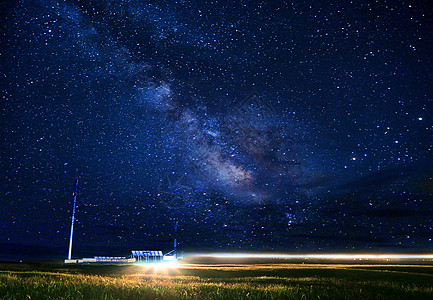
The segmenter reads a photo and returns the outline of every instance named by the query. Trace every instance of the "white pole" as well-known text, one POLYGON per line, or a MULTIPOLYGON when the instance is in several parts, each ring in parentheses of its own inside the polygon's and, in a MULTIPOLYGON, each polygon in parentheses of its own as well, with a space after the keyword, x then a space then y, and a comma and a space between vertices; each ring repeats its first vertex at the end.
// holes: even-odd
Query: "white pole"
POLYGON ((69 247, 68 256, 68 260, 71 260, 72 250, 73 232, 74 223, 75 219, 75 212, 76 202, 78 191, 78 179, 77 177, 76 182, 75 189, 73 193, 74 198, 73 205, 72 217, 71 226, 70 236, 69 247))

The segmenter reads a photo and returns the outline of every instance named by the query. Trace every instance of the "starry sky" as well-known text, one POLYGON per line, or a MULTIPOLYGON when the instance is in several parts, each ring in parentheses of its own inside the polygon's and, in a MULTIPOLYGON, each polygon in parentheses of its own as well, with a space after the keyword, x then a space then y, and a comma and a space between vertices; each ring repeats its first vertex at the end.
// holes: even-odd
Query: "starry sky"
POLYGON ((430 1, 141 1, 35 1, 1 1, 1 55, 0 258, 53 258, 66 257, 75 177, 79 177, 80 189, 77 206, 73 256, 90 256, 98 254, 127 255, 131 249, 171 250, 174 218, 179 218, 179 247, 184 250, 319 252, 424 252, 433 250, 433 79, 433 9, 430 1))

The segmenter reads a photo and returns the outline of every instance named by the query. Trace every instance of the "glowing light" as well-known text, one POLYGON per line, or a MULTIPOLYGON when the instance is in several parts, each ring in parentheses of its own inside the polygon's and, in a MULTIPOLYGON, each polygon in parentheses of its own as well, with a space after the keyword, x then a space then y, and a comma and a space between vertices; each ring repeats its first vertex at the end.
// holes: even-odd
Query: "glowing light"
POLYGON ((138 269, 135 269, 140 273, 159 275, 163 275, 176 274, 179 272, 177 262, 171 261, 169 262, 165 262, 143 263, 134 263, 133 265, 134 267, 138 267, 138 269))
POLYGON ((162 261, 164 262, 146 263, 148 262, 142 263, 135 263, 135 265, 144 267, 145 268, 161 269, 176 268, 177 266, 177 261, 162 261))
POLYGON ((230 258, 237 259, 248 258, 254 258, 258 259, 262 258, 275 259, 350 259, 394 259, 433 259, 433 254, 265 254, 255 253, 257 254, 249 253, 210 253, 206 254, 191 254, 187 256, 190 257, 218 258, 230 258))

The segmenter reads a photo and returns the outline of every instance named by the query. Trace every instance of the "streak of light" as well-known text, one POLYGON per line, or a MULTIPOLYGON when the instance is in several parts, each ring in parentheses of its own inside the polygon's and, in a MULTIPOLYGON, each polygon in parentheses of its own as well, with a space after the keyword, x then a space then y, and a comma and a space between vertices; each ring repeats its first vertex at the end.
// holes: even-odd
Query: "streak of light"
POLYGON ((253 258, 258 259, 262 258, 275 259, 350 259, 376 259, 380 260, 385 259, 433 259, 433 254, 279 254, 257 253, 196 253, 194 254, 189 254, 184 256, 192 257, 215 258, 253 258))

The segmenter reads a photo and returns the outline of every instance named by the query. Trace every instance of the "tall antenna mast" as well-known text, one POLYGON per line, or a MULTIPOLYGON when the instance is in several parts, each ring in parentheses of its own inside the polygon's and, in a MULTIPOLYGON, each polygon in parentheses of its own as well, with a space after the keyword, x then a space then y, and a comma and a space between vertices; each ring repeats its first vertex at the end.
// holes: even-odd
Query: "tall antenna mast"
POLYGON ((174 228, 174 254, 176 258, 177 256, 177 232, 178 222, 178 218, 175 218, 174 221, 175 221, 174 228))
POLYGON ((77 176, 75 184, 75 188, 73 192, 73 197, 74 195, 73 202, 72 219, 71 224, 70 239, 69 243, 68 260, 71 260, 72 250, 73 232, 74 223, 75 219, 75 210, 77 197, 79 189, 78 182, 78 178, 77 176))

